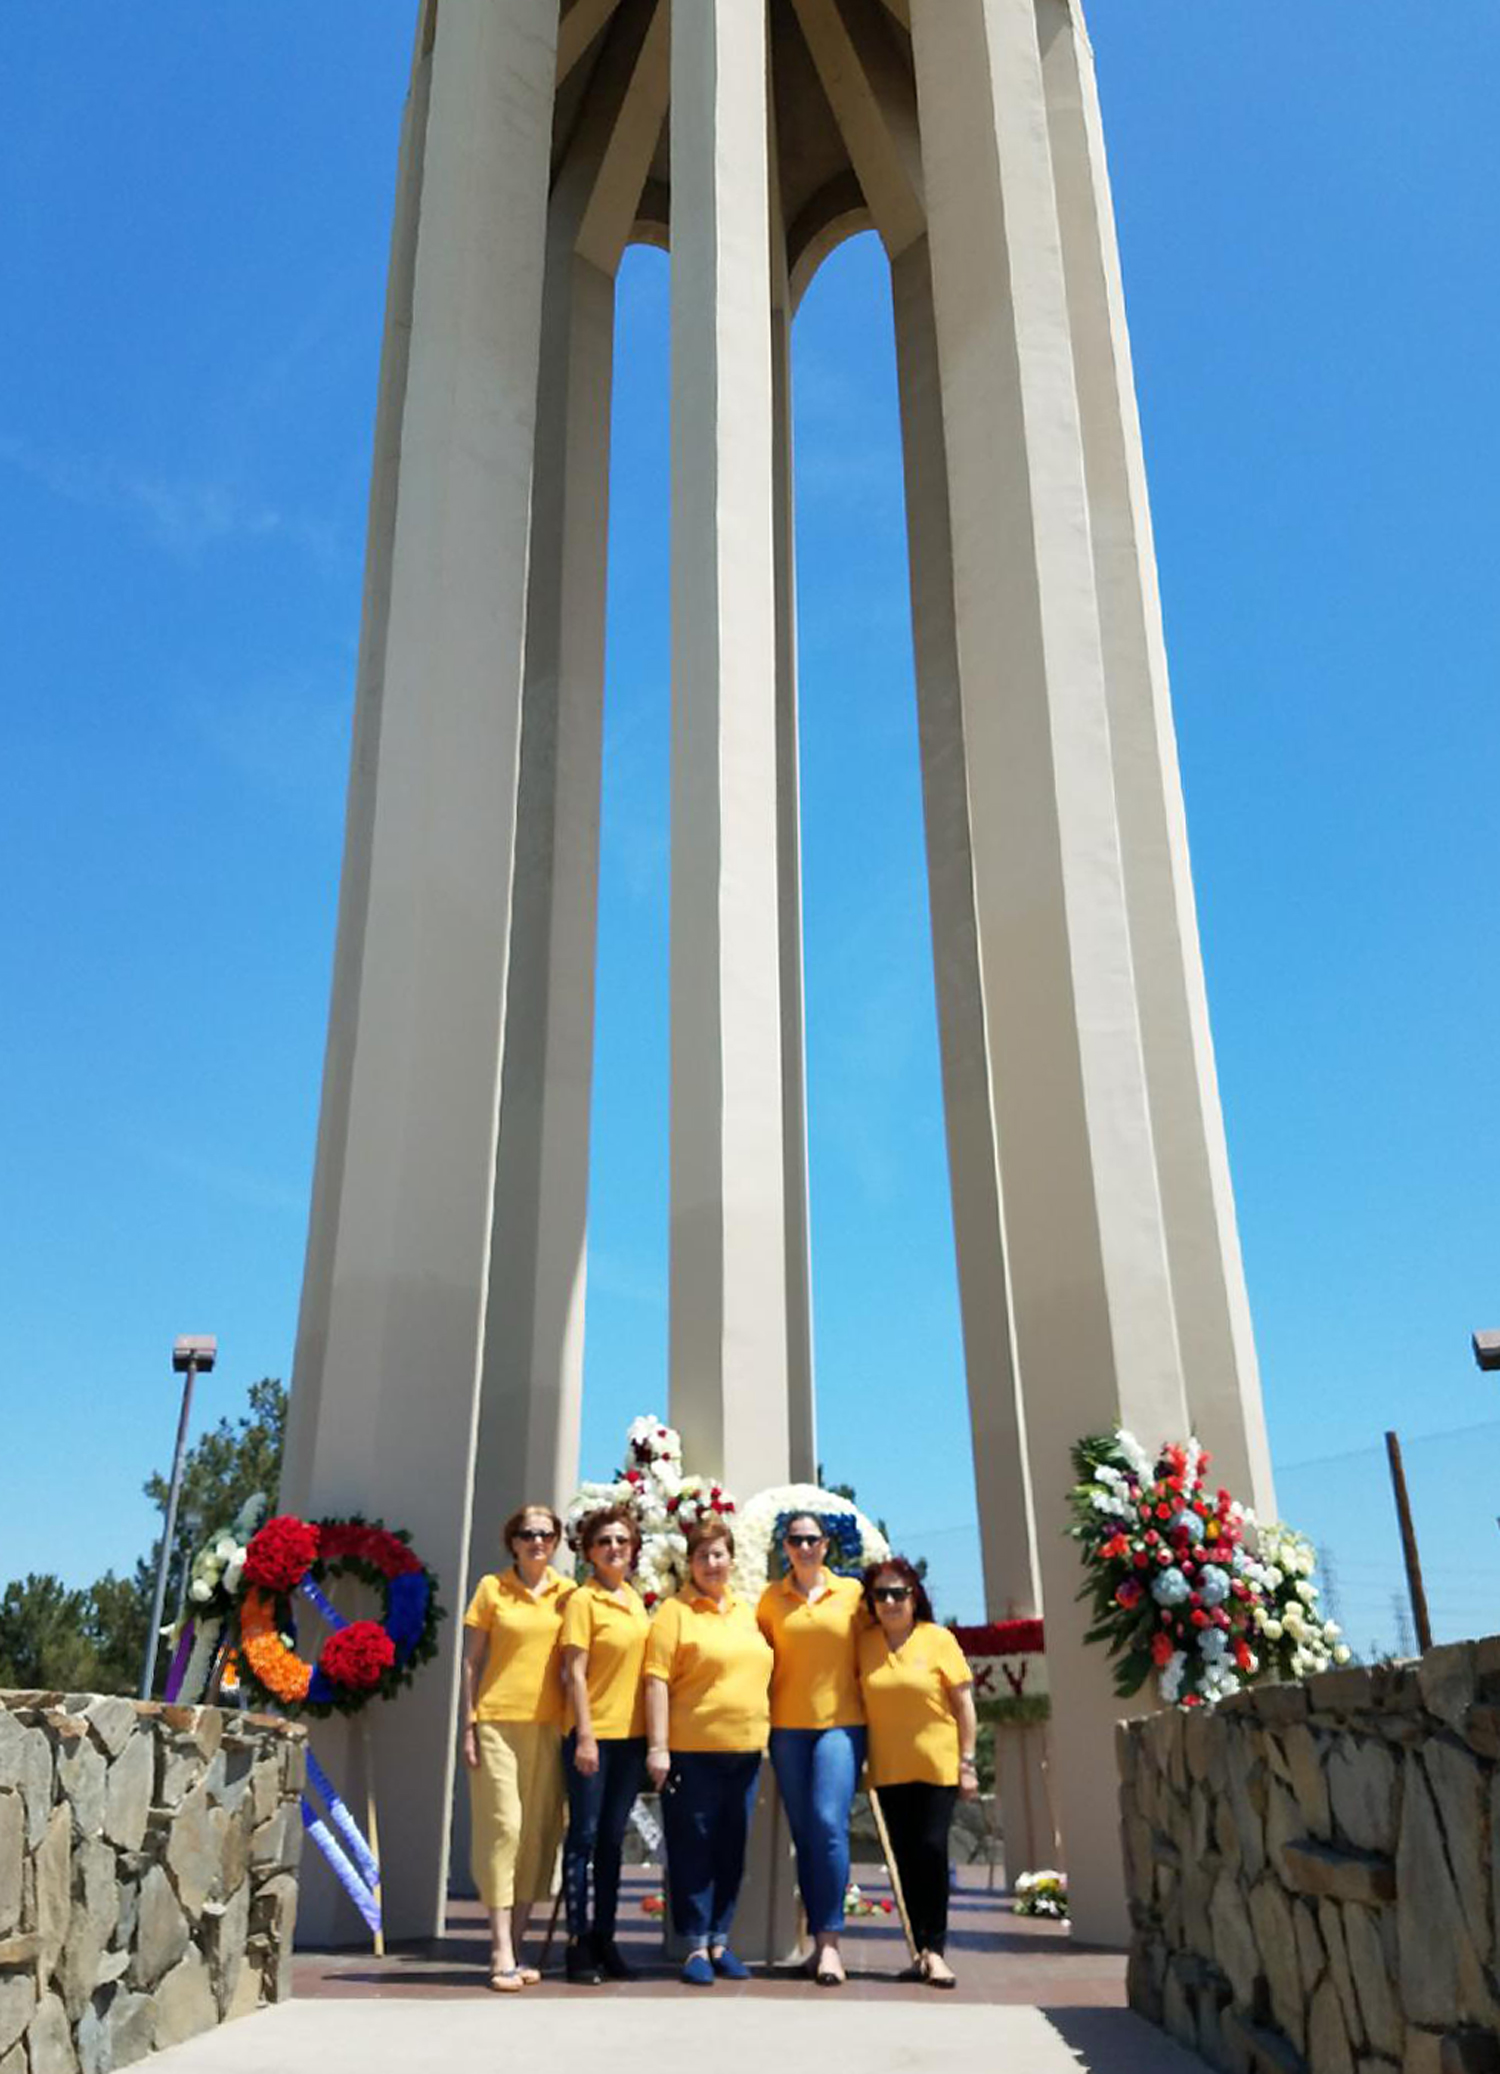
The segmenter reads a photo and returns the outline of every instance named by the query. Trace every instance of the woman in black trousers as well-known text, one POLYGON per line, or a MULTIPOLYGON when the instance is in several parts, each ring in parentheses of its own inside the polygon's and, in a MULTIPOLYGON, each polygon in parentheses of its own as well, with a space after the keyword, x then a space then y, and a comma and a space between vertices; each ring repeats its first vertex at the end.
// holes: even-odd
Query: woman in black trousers
POLYGON ((899 1555, 867 1568, 863 1589, 874 1623, 860 1634, 858 1662, 869 1737, 869 1772, 887 1828, 917 1955, 911 1975, 936 1988, 951 1989, 956 1981, 944 1955, 947 1934, 949 1837, 956 1799, 975 1797, 977 1723, 969 1668, 952 1633, 934 1622, 929 1598, 914 1567, 899 1555))

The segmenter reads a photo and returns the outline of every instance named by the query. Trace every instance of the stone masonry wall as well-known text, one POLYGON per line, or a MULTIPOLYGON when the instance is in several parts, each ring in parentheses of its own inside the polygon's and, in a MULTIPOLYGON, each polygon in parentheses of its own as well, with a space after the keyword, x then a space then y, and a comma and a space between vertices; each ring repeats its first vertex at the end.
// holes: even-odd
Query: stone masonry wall
POLYGON ((1239 1692, 1210 1713, 1167 1712, 1122 1725, 1118 1734, 1124 1840, 1133 1930, 1128 1982, 1132 2006, 1230 2074, 1500 2074, 1500 1638, 1437 1648, 1415 1662, 1330 1671, 1305 1683, 1239 1692))
POLYGON ((270 1717, 77 1694, 0 1691, 0 2074, 102 2074, 287 1994, 302 1831, 299 1803, 305 1767, 305 1732, 270 1717))

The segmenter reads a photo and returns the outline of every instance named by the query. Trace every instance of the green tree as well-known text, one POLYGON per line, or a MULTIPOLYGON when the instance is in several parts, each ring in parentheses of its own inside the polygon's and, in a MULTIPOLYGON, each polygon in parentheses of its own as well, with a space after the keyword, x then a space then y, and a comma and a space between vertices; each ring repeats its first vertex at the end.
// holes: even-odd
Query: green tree
POLYGON ((86 1593, 68 1588, 55 1575, 34 1573, 7 1585, 0 1601, 0 1687, 93 1690, 98 1661, 85 1629, 86 1593))

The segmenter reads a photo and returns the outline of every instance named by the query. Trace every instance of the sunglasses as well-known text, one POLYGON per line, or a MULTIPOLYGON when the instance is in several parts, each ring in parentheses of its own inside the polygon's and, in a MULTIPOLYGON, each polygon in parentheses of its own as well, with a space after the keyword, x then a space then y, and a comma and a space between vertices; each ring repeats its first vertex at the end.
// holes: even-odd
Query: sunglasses
POLYGON ((798 1533, 786 1535, 785 1539, 788 1546, 799 1548, 812 1548, 823 1544, 827 1537, 821 1534, 798 1533))
POLYGON ((911 1595, 910 1588, 904 1585, 897 1586, 875 1586, 873 1596, 878 1601, 893 1603, 905 1602, 911 1595))
POLYGON ((548 1528, 520 1528, 513 1538, 528 1542, 551 1542, 557 1540, 555 1530, 548 1528))

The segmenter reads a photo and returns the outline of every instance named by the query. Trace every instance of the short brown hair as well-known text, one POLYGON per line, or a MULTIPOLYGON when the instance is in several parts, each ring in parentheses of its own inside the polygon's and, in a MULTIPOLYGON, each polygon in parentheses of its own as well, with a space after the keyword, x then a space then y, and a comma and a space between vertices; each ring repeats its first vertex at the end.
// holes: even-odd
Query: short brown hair
POLYGON ((721 1539, 727 1542, 731 1557, 736 1552, 733 1532, 728 1522, 722 1515, 710 1514, 699 1519, 686 1529, 685 1538, 689 1563, 700 1547, 712 1541, 721 1539))
POLYGON ((863 1574, 862 1585, 865 1604, 872 1619, 876 1617, 874 1590, 876 1580, 883 1572, 892 1571, 911 1589, 914 1617, 917 1622, 932 1622, 934 1618, 931 1602, 920 1575, 914 1565, 904 1556, 894 1554, 867 1566, 863 1574))
POLYGON ((624 1505, 617 1504, 602 1507, 586 1515, 579 1524, 576 1534, 576 1548, 585 1559, 589 1559, 592 1545, 604 1528, 613 1525, 623 1526, 630 1536, 632 1567, 639 1556, 642 1542, 641 1531, 632 1511, 624 1505))
POLYGON ((551 1522, 555 1541, 561 1542, 563 1532, 562 1521, 550 1505, 543 1503, 529 1503, 523 1505, 510 1515, 503 1526, 501 1538, 502 1546, 509 1552, 514 1553, 513 1543, 529 1514, 544 1514, 551 1522))

